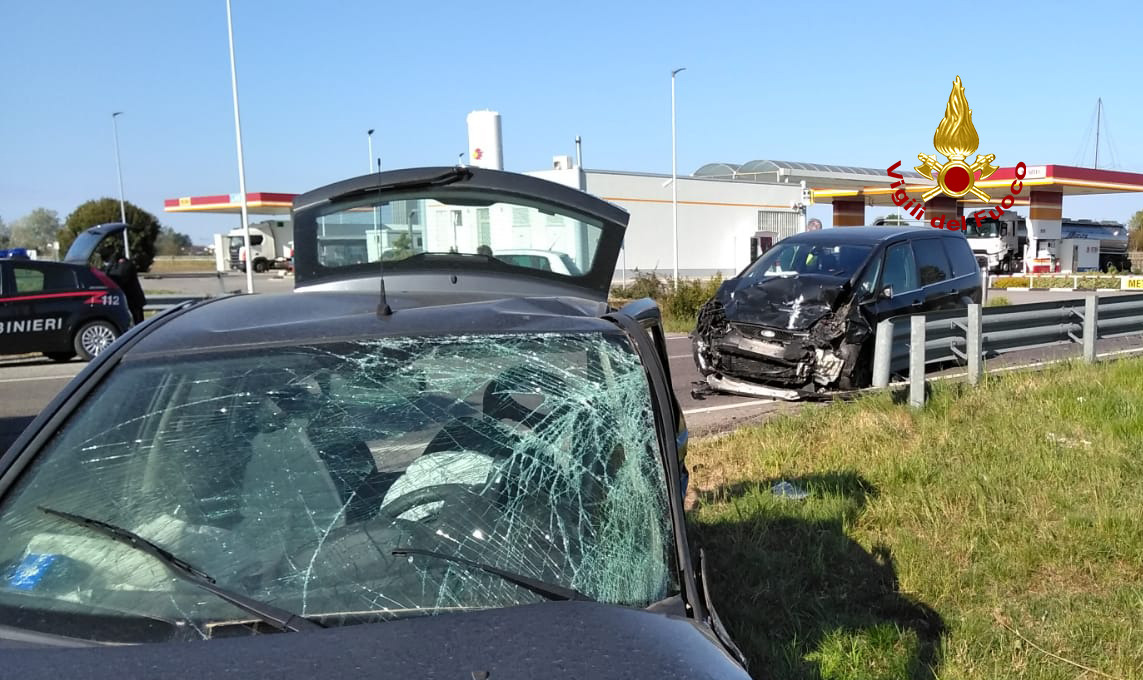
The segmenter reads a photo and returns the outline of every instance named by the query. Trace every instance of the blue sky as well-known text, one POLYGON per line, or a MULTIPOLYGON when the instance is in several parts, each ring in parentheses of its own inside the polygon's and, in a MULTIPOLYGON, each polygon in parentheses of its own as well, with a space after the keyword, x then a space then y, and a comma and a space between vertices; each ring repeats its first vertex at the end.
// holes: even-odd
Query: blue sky
MULTIPOLYGON (((631 171, 670 172, 670 69, 687 66, 677 82, 679 172, 688 174, 707 162, 764 158, 882 167, 929 149, 955 76, 962 77, 984 153, 996 153, 998 164, 1092 164, 1096 98, 1103 97, 1106 124, 1099 165, 1143 173, 1143 76, 1143 6, 1133 2, 966 2, 945 13, 951 3, 794 2, 413 2, 232 0, 248 191, 300 192, 366 171, 368 128, 385 168, 454 162, 466 148, 465 114, 474 109, 497 109, 503 116, 505 168, 523 172, 547 167, 553 155, 574 153, 574 136, 582 135, 586 167, 631 171)), ((87 198, 117 195, 111 113, 120 109, 120 143, 126 196, 203 244, 213 232, 237 226, 237 217, 162 213, 164 197, 238 192, 224 0, 0 1, 0 217, 9 222, 41 205, 65 215, 87 198)), ((1067 199, 1068 216, 1124 220, 1143 207, 1143 195, 1067 199)), ((814 206, 809 214, 829 220, 829 206, 814 206)))

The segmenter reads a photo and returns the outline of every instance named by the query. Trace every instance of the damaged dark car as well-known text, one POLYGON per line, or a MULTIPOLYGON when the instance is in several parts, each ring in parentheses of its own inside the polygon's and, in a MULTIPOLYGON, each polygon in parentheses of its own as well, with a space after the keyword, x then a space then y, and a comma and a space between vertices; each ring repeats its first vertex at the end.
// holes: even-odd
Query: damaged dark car
POLYGON ((648 298, 613 309, 606 296, 629 216, 615 205, 552 181, 489 169, 413 168, 352 178, 297 197, 293 215, 298 248, 295 292, 221 297, 173 308, 132 329, 73 380, 0 458, 0 649, 8 676, 23 678, 280 678, 298 674, 362 678, 748 678, 744 657, 722 626, 710 598, 704 552, 690 546, 685 519, 687 427, 673 390, 659 308, 648 298), (576 272, 557 272, 495 258, 513 248, 554 248, 574 259, 576 272))
POLYGON ((899 315, 958 308, 982 301, 981 277, 971 250, 963 234, 927 228, 857 227, 805 232, 783 239, 735 277, 724 282, 712 299, 701 307, 692 337, 694 359, 708 390, 795 400, 829 391, 861 389, 871 384, 875 327, 879 321, 899 315))

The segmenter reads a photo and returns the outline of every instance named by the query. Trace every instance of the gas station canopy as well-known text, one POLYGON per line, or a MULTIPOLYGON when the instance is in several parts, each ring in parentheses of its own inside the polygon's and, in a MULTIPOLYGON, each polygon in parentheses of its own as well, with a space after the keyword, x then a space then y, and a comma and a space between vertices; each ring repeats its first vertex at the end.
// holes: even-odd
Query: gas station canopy
MULTIPOLYGON (((200 212, 230 214, 241 214, 241 194, 224 194, 218 195, 165 199, 164 204, 164 211, 173 213, 180 212, 200 212)), ((251 193, 247 192, 247 212, 262 215, 290 215, 292 208, 292 202, 297 194, 273 193, 251 193)))

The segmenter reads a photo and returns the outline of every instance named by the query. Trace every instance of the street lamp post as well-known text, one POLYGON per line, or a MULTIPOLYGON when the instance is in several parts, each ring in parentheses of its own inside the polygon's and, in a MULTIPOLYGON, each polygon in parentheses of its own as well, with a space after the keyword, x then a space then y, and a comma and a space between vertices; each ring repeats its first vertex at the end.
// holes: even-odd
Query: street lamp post
POLYGON ((677 209, 677 143, 676 120, 675 87, 676 74, 687 69, 683 68, 674 69, 671 73, 671 97, 672 119, 672 185, 673 243, 674 279, 674 286, 677 290, 679 277, 678 260, 678 232, 677 209))
POLYGON ((226 0, 230 63, 232 80, 232 93, 236 132, 236 142, 239 178, 241 216, 244 233, 244 244, 246 256, 245 268, 247 283, 247 291, 250 295, 254 293, 252 256, 248 214, 247 195, 245 181, 244 161, 240 122, 239 104, 234 49, 231 4, 230 0, 226 0))
MULTIPOLYGON (((112 116, 116 158, 116 162, 119 192, 119 197, 121 213, 121 222, 126 224, 124 195, 117 128, 117 117, 124 112, 114 112, 112 116)), ((125 226, 123 234, 125 258, 130 258, 130 252, 128 236, 128 230, 125 226)))
POLYGON ((374 129, 370 129, 367 131, 368 147, 369 158, 368 161, 368 172, 372 173, 373 159, 372 134, 373 136, 374 129))

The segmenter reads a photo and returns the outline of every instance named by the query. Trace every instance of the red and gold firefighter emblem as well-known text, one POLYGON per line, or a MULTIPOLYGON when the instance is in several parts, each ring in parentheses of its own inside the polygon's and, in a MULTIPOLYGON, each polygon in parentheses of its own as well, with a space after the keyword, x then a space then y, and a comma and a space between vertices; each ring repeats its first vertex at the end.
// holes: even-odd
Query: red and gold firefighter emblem
POLYGON ((949 160, 941 165, 934 156, 922 153, 917 155, 922 164, 914 168, 922 175, 936 181, 938 185, 923 194, 922 201, 927 202, 941 192, 953 198, 958 198, 969 193, 986 202, 990 200, 990 196, 975 186, 975 181, 986 179, 999 169, 990 163, 996 158, 994 154, 978 155, 972 164, 965 163, 967 157, 975 152, 979 143, 978 134, 972 122, 972 111, 968 106, 961 79, 956 75, 944 117, 936 129, 933 140, 935 149, 949 160))

